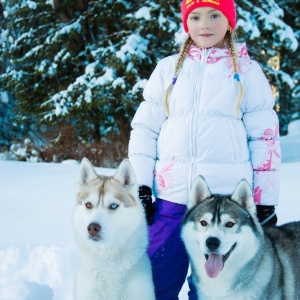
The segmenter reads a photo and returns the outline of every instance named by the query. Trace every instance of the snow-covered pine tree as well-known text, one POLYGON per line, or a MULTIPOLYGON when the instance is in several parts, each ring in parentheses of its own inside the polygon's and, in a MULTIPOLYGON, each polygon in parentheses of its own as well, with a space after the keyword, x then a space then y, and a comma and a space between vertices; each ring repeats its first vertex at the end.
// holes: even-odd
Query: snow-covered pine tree
POLYGON ((97 157, 113 154, 113 157, 108 157, 116 162, 126 156, 130 127, 130 121, 141 98, 141 94, 145 81, 151 73, 158 59, 173 51, 172 39, 180 24, 176 18, 175 11, 178 15, 178 5, 177 1, 141 1, 137 2, 127 1, 69 1, 54 0, 52 6, 50 1, 16 1, 6 9, 9 31, 9 44, 4 55, 10 59, 11 63, 1 80, 7 89, 14 93, 25 116, 32 115, 39 117, 35 120, 37 132, 40 124, 44 124, 43 132, 46 137, 50 136, 54 142, 47 140, 47 149, 58 146, 66 153, 60 153, 60 160, 70 155, 81 157, 86 147, 90 144, 101 140, 110 151, 103 154, 103 149, 91 149, 97 157), (78 153, 71 153, 65 150, 67 147, 66 142, 77 149, 78 153))
MULTIPOLYGON (((280 56, 280 69, 285 73, 290 75, 291 80, 286 81, 282 80, 282 86, 279 87, 280 93, 280 115, 281 129, 284 134, 287 133, 287 125, 292 121, 300 118, 300 74, 299 65, 300 49, 299 44, 295 51, 291 51, 291 49, 285 48, 281 49, 280 56)), ((291 26, 298 41, 300 41, 300 16, 299 14, 300 0, 279 0, 278 3, 284 11, 283 21, 290 26, 291 26)))
MULTIPOLYGON (((0 152, 9 142, 9 136, 8 129, 6 126, 5 117, 7 108, 6 99, 4 99, 4 93, 0 91, 0 152)), ((0 52, 0 74, 4 73, 5 71, 5 64, 1 54, 1 50, 3 46, 5 34, 5 23, 3 19, 4 18, 0 18, 0 45, 1 43, 0 52)), ((3 15, 4 9, 4 4, 0 2, 0 15, 3 15)))
POLYGON ((268 79, 278 94, 277 105, 280 121, 280 128, 281 134, 286 134, 286 128, 290 119, 290 108, 295 81, 297 75, 293 66, 298 66, 299 53, 297 27, 293 23, 290 18, 294 18, 295 23, 298 15, 300 0, 281 1, 273 0, 236 0, 238 16, 237 30, 239 34, 239 40, 246 40, 249 52, 252 57, 260 63, 268 79), (278 61, 274 65, 269 61, 274 59, 278 61))
MULTIPOLYGON (((0 92, 0 152, 4 148, 9 145, 8 144, 10 139, 9 132, 6 122, 6 112, 8 108, 7 98, 6 100, 5 97, 4 92, 0 92)), ((5 69, 5 63, 3 57, 2 59, 1 50, 2 49, 5 37, 5 23, 3 19, 4 18, 0 18, 0 45, 1 43, 0 52, 0 74, 4 73, 5 69)), ((3 15, 4 9, 4 4, 0 2, 0 15, 3 15)))
MULTIPOLYGON (((22 142, 25 138, 30 137, 34 139, 39 132, 37 128, 39 124, 40 118, 38 114, 39 107, 36 95, 32 93, 34 81, 37 79, 32 76, 31 71, 35 62, 34 55, 30 56, 34 50, 31 49, 31 45, 35 47, 37 32, 37 21, 33 12, 37 7, 36 3, 31 1, 3 1, 3 21, 5 25, 5 30, 2 36, 2 45, 0 52, 5 65, 5 72, 1 74, 0 81, 0 90, 5 94, 6 112, 5 119, 9 128, 10 144, 22 142)), ((40 13, 44 13, 42 10, 40 13)))
MULTIPOLYGON (((12 140, 16 140, 22 137, 26 129, 25 129, 24 125, 17 125, 15 121, 19 111, 15 104, 16 100, 11 94, 7 93, 4 88, 0 88, 0 152, 9 150, 10 145, 12 140)), ((5 18, 1 17, 0 20, 0 76, 5 72, 7 63, 10 63, 6 58, 5 60, 2 50, 6 47, 7 39, 7 26, 5 18)), ((3 16, 5 4, 6 0, 0 3, 0 15, 3 16)))

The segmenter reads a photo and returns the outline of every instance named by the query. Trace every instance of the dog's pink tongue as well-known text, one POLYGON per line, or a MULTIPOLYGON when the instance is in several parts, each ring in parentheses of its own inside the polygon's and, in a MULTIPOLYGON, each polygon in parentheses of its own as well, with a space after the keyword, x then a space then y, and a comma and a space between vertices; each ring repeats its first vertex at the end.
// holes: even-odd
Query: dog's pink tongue
POLYGON ((223 267, 222 255, 211 253, 208 258, 205 264, 205 268, 207 275, 211 278, 216 278, 222 269, 223 267))

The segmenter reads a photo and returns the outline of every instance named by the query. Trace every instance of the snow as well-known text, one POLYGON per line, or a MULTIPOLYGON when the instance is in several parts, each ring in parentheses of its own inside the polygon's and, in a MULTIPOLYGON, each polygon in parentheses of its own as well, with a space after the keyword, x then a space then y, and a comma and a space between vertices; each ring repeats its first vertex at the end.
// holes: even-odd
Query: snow
MULTIPOLYGON (((73 239, 72 215, 75 204, 75 194, 77 175, 79 165, 76 161, 68 160, 61 164, 49 163, 39 163, 8 161, 0 160, 0 229, 0 300, 72 300, 72 282, 78 259, 77 249, 73 239)), ((300 220, 300 198, 297 193, 300 182, 300 120, 290 123, 289 130, 289 135, 281 138, 282 144, 282 158, 280 202, 277 208, 277 213, 280 224, 290 221, 300 220)), ((116 171, 112 169, 96 168, 99 174, 111 175, 116 171)), ((187 285, 184 285, 180 295, 180 300, 187 300, 187 285)))
POLYGON ((116 86, 122 86, 120 87, 124 88, 126 87, 125 82, 125 80, 124 79, 119 77, 118 79, 117 77, 117 79, 113 81, 112 86, 114 88, 118 87, 116 86))
POLYGON ((132 94, 135 94, 138 89, 144 89, 146 85, 147 81, 146 79, 141 79, 143 80, 139 80, 133 87, 131 91, 132 94))
POLYGON ((1 100, 0 101, 7 104, 8 102, 9 104, 9 97, 7 92, 5 92, 1 91, 0 94, 0 98, 1 100))
POLYGON ((261 34, 259 29, 256 24, 256 22, 252 19, 254 19, 250 12, 248 12, 238 7, 237 9, 239 13, 239 15, 244 16, 244 18, 239 18, 237 21, 236 28, 241 28, 247 32, 251 32, 250 39, 251 40, 252 40, 260 36, 261 34))
POLYGON ((123 62, 131 57, 131 55, 135 55, 141 58, 143 58, 147 57, 146 52, 148 48, 149 41, 137 34, 131 34, 127 39, 125 44, 122 46, 120 50, 116 52, 116 57, 120 58, 123 62))
POLYGON ((26 52, 25 57, 29 57, 34 55, 35 54, 41 49, 44 47, 42 45, 38 45, 40 46, 37 46, 33 48, 27 53, 26 52))
MULTIPOLYGON (((37 4, 33 1, 31 1, 27 0, 26 3, 26 5, 28 5, 30 9, 36 9, 37 8, 37 4)), ((25 5, 24 1, 21 6, 21 7, 24 6, 25 6, 25 5)))
POLYGON ((108 83, 113 81, 114 79, 113 74, 114 76, 114 70, 110 68, 106 67, 102 69, 105 70, 105 74, 99 77, 98 78, 95 82, 95 86, 99 85, 103 85, 108 84, 108 83))
POLYGON ((77 21, 69 25, 67 25, 62 28, 58 31, 56 33, 54 36, 55 37, 49 37, 46 39, 46 43, 49 44, 54 43, 57 39, 62 38, 63 35, 67 35, 71 33, 70 32, 74 30, 76 32, 80 34, 81 30, 80 18, 77 21))
POLYGON ((150 20, 151 18, 151 8, 147 7, 143 7, 141 8, 135 13, 135 17, 138 19, 140 19, 144 18, 146 20, 150 20))

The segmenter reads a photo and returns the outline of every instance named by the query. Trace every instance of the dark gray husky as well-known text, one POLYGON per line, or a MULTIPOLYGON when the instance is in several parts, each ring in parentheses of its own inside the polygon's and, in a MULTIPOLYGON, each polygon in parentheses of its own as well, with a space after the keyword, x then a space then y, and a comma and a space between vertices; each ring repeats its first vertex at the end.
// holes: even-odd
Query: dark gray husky
POLYGON ((188 252, 190 259, 194 283, 197 289, 199 299, 245 300, 247 299, 264 300, 268 299, 273 300, 279 299, 292 300, 300 299, 300 222, 291 223, 276 227, 262 228, 256 217, 256 207, 253 200, 251 188, 246 180, 242 180, 238 185, 232 195, 212 195, 203 177, 199 176, 193 185, 189 207, 182 228, 182 237, 188 252))

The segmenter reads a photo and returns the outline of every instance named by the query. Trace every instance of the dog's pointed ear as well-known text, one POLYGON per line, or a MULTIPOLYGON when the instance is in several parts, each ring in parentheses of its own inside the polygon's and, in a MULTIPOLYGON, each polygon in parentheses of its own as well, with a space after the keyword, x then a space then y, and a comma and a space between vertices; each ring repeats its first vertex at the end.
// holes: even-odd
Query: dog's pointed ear
POLYGON ((250 214, 254 216, 256 212, 256 208, 252 194, 252 190, 247 180, 246 179, 242 179, 238 184, 235 190, 231 196, 231 199, 235 201, 248 211, 250 214))
POLYGON ((91 163, 87 158, 83 158, 81 163, 80 165, 78 177, 78 187, 82 187, 86 185, 90 181, 98 178, 98 176, 93 167, 91 163))
POLYGON ((191 194, 191 198, 189 202, 188 207, 189 209, 193 207, 211 196, 211 193, 205 180, 200 174, 196 179, 192 187, 191 194))
POLYGON ((138 191, 138 187, 135 174, 131 164, 129 160, 128 159, 124 159, 126 160, 123 160, 118 168, 116 173, 113 177, 123 185, 128 191, 133 192, 133 191, 136 192, 138 191))

